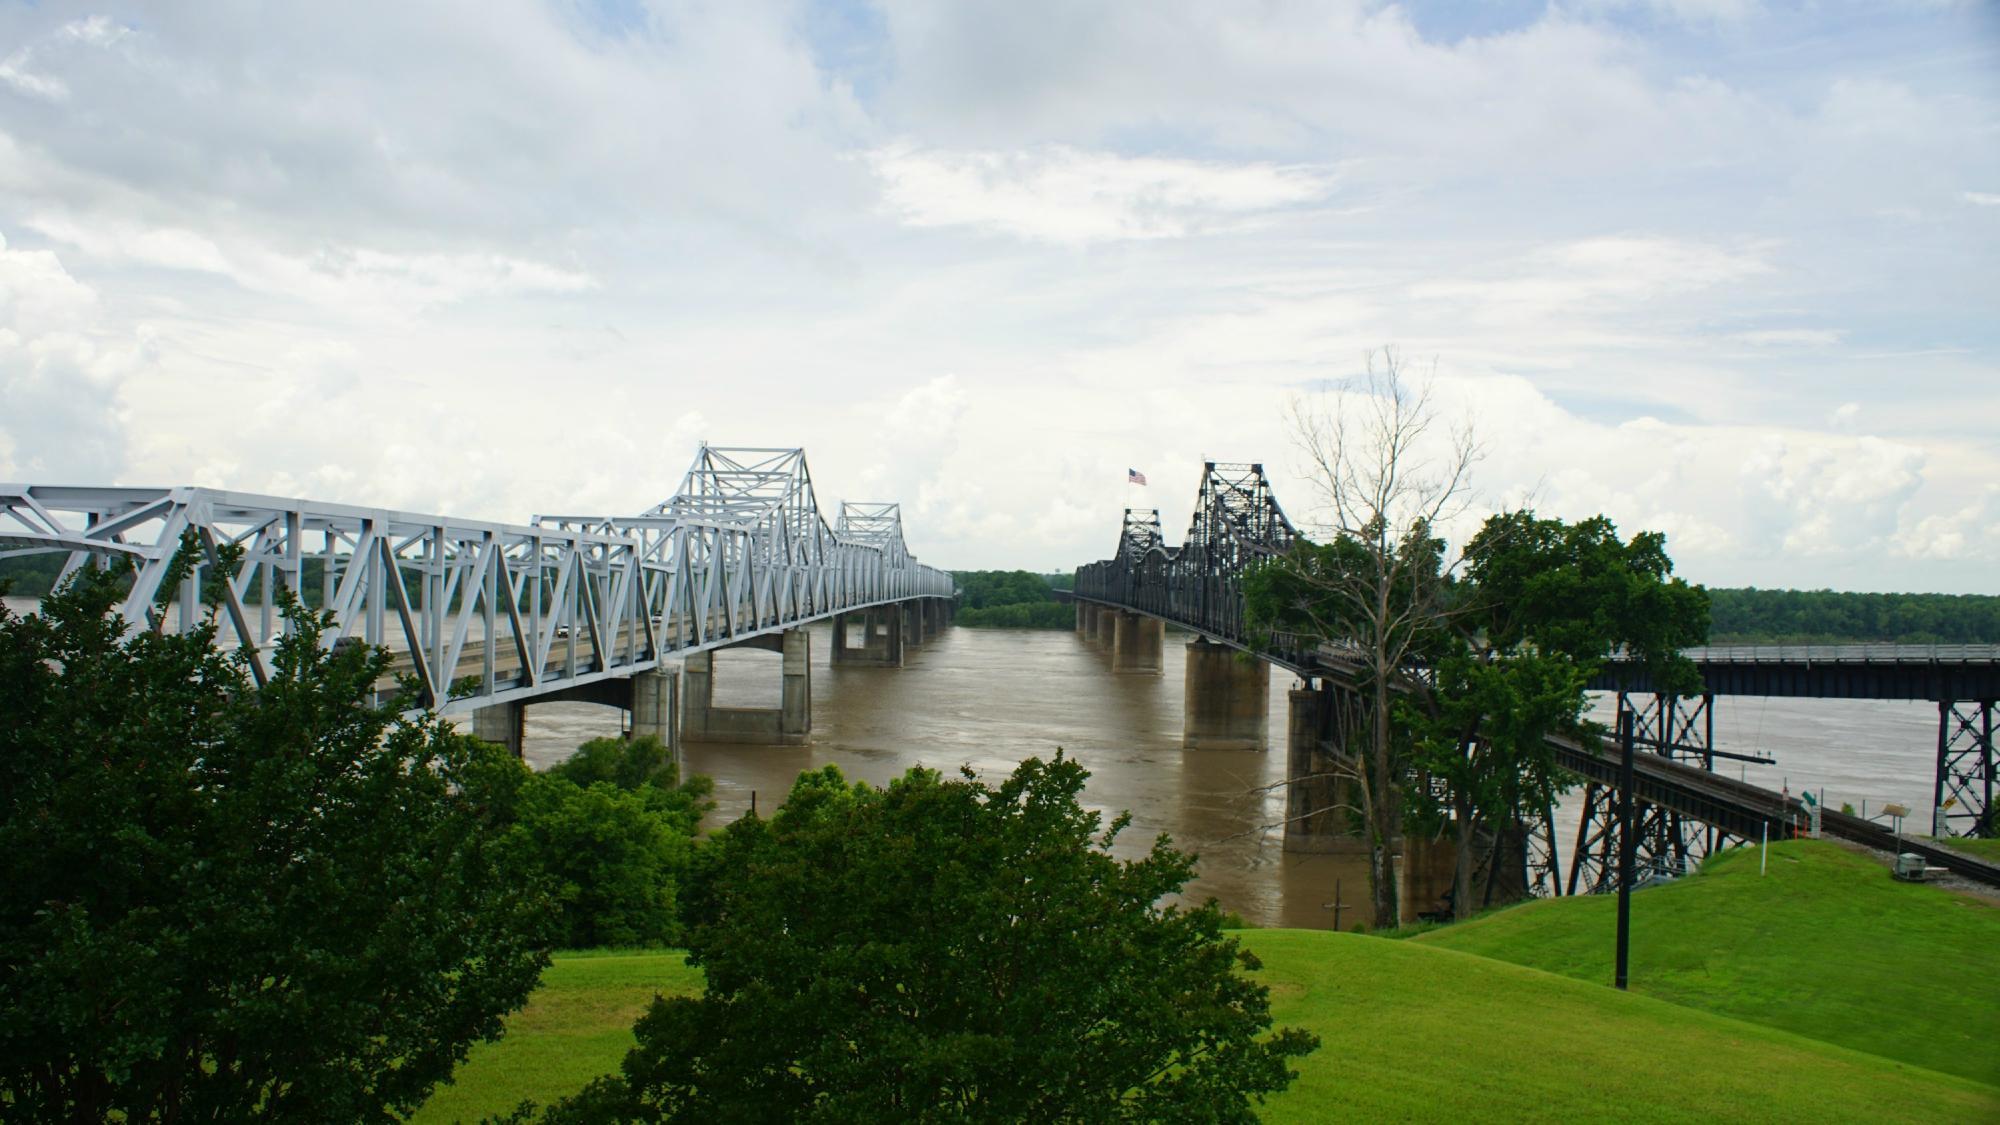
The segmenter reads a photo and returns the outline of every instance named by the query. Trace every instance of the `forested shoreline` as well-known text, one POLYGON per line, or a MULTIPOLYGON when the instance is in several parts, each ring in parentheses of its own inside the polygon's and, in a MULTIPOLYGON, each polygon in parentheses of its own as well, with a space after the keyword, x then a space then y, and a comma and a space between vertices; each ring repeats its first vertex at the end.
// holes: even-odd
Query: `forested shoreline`
POLYGON ((1749 588, 1710 588, 1711 643, 1858 643, 1953 644, 2000 643, 2000 596, 1917 593, 1868 593, 1749 588))
POLYGON ((1069 588, 1071 575, 1045 575, 1022 570, 952 571, 960 592, 956 624, 972 627, 1026 628, 1057 629, 1074 627, 1074 611, 1072 606, 1056 599, 1055 590, 1069 588))

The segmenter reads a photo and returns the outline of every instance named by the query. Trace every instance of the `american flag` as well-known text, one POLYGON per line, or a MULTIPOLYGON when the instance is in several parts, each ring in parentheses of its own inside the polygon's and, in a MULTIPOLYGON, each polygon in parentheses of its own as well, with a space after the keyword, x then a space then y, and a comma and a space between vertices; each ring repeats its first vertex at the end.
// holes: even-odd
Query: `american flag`
POLYGON ((1147 484, 1146 476, 1135 469, 1128 468, 1128 483, 1143 486, 1147 484))

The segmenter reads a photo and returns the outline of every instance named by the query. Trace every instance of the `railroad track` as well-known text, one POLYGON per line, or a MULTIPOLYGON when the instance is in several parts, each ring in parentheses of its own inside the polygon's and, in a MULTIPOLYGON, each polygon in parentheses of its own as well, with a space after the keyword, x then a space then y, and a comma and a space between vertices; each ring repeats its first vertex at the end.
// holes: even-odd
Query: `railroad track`
MULTIPOLYGON (((1763 831, 1780 840, 1809 822, 1809 812, 1801 800, 1648 752, 1634 754, 1635 797, 1707 823, 1747 840, 1756 840, 1763 831)), ((1915 853, 1957 875, 1991 886, 2000 887, 2000 864, 1916 838, 1900 836, 1877 823, 1840 812, 1822 810, 1821 833, 1883 851, 1915 853)), ((1602 742, 1592 745, 1565 738, 1550 737, 1559 765, 1592 781, 1616 786, 1621 756, 1615 747, 1602 742)))

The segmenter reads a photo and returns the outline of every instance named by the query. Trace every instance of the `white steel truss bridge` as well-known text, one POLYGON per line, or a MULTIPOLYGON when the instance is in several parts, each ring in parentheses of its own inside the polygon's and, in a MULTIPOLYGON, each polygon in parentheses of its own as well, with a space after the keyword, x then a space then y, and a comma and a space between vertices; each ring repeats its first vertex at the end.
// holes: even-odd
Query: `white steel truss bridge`
POLYGON ((558 696, 589 698, 590 687, 660 669, 663 660, 745 643, 777 647, 778 635, 823 618, 955 595, 950 573, 918 563, 907 547, 896 503, 845 503, 831 522, 817 500, 803 449, 714 448, 703 444, 673 497, 633 516, 544 515, 516 525, 192 487, 130 488, 0 484, 0 556, 66 552, 64 571, 125 560, 134 576, 121 610, 129 629, 182 630, 206 619, 197 602, 204 582, 220 590, 216 643, 240 654, 260 684, 286 624, 273 603, 282 588, 333 614, 325 645, 355 640, 392 649, 396 671, 415 677, 424 706, 455 714, 558 696), (163 587, 183 542, 196 548, 195 570, 177 589, 163 587))

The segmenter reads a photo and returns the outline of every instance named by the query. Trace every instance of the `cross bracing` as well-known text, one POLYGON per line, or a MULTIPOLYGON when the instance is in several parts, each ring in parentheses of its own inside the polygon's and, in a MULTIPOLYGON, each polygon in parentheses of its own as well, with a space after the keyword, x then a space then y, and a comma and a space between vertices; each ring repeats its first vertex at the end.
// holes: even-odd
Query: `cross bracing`
POLYGON ((416 678, 424 704, 454 711, 527 699, 653 669, 669 655, 719 647, 854 609, 915 598, 953 596, 950 574, 917 563, 906 548, 896 505, 867 505, 868 524, 845 536, 821 516, 802 451, 702 448, 674 497, 637 516, 548 516, 515 525, 201 488, 105 488, 0 484, 0 556, 65 551, 64 577, 80 566, 127 560, 134 574, 120 612, 130 629, 182 630, 204 621, 197 593, 237 550, 242 556, 220 587, 216 643, 240 653, 259 683, 267 677, 271 652, 286 626, 272 596, 282 587, 333 614, 325 645, 351 638, 396 649, 396 669, 416 678), (161 589, 184 539, 195 546, 196 571, 177 589, 161 589))

